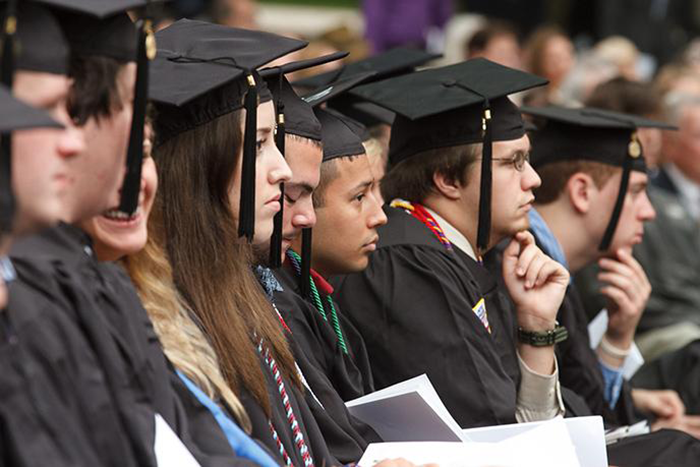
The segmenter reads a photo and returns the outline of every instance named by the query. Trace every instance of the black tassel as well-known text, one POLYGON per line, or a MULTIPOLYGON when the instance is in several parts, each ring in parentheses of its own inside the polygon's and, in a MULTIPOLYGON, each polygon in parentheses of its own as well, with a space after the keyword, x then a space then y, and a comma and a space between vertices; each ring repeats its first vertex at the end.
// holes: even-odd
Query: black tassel
POLYGON ((310 282, 311 276, 311 261, 312 239, 312 228, 305 228, 302 232, 301 270, 300 277, 300 289, 302 297, 309 299, 311 298, 310 282))
POLYGON ((630 174, 634 161, 632 157, 627 156, 623 163, 623 168, 618 195, 610 219, 603 237, 599 246, 599 251, 605 251, 610 247, 619 219, 622 210, 628 187, 630 174))
POLYGON ((249 242, 253 241, 255 225, 255 193, 256 159, 257 117, 258 95, 257 88, 254 77, 251 74, 247 77, 249 88, 245 98, 244 106, 246 111, 246 116, 242 167, 240 204, 239 217, 239 227, 238 231, 239 237, 245 237, 249 242))
MULTIPOLYGON (((12 188, 12 138, 11 133, 0 135, 0 234, 7 234, 11 232, 15 213, 16 204, 12 188)), ((12 90, 14 70, 14 37, 17 25, 16 14, 16 0, 8 0, 5 12, 5 18, 2 33, 2 58, 0 64, 0 80, 8 89, 12 90)))
POLYGON ((145 18, 139 31, 139 45, 137 59, 137 71, 134 98, 132 122, 126 162, 126 172, 122 186, 119 210, 130 215, 137 211, 141 185, 141 175, 143 159, 143 146, 144 128, 148 97, 148 77, 149 59, 152 54, 148 49, 153 46, 152 39, 153 32, 150 19, 145 18))
MULTIPOLYGON (((282 260, 283 223, 284 209, 284 183, 280 187, 281 192, 280 205, 280 211, 274 216, 274 228, 270 243, 270 247, 269 268, 277 268, 281 266, 282 260)), ((278 120, 275 138, 276 146, 284 158, 285 156, 285 134, 286 136, 284 117, 284 107, 281 101, 278 104, 278 120)))
POLYGON ((482 161, 480 191, 479 212, 477 236, 477 254, 482 255, 487 251, 489 244, 491 221, 492 176, 492 141, 491 116, 488 101, 484 105, 484 116, 482 121, 483 135, 483 140, 482 161))

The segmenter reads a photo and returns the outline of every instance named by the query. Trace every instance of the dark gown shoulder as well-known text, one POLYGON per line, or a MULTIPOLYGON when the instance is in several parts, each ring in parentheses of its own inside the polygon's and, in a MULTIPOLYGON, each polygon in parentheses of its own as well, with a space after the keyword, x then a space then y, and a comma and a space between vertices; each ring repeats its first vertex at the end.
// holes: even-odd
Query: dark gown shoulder
POLYGON ((424 225, 402 210, 386 207, 388 224, 379 228, 379 248, 371 256, 369 266, 364 272, 343 277, 337 284, 336 297, 343 310, 365 339, 377 387, 381 388, 424 373, 428 375, 445 404, 462 427, 480 426, 515 422, 515 409, 518 372, 513 347, 507 349, 504 343, 511 339, 512 324, 508 324, 509 316, 502 312, 496 282, 472 259, 457 249, 447 250, 424 225), (472 310, 482 298, 486 301, 489 320, 495 333, 490 334, 472 310))
MULTIPOLYGON (((122 430, 136 453, 139 466, 155 465, 154 444, 155 414, 160 414, 202 465, 237 465, 239 460, 232 456, 220 457, 217 452, 207 452, 214 441, 205 446, 199 446, 191 434, 204 430, 219 430, 214 418, 188 419, 183 407, 196 397, 188 392, 177 392, 172 385, 173 368, 168 363, 147 314, 126 274, 116 265, 98 262, 93 253, 89 237, 79 229, 64 224, 20 243, 14 253, 20 265, 33 264, 33 269, 48 273, 50 279, 56 286, 49 289, 51 300, 64 303, 96 355, 97 363, 104 373, 106 384, 121 421, 122 430)), ((219 438, 221 450, 229 449, 227 440, 219 438)))

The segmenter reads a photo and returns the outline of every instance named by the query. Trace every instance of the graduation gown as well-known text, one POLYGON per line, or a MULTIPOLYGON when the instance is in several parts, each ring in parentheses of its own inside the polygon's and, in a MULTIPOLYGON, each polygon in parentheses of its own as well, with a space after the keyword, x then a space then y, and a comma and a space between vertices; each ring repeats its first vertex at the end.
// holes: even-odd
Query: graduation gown
POLYGON ((38 291, 49 292, 51 301, 66 303, 66 308, 81 330, 97 357, 94 370, 103 370, 105 377, 105 384, 118 414, 122 428, 137 459, 139 465, 147 466, 156 464, 153 448, 155 440, 155 415, 159 413, 203 466, 245 465, 247 461, 235 457, 225 437, 212 416, 189 420, 181 398, 195 398, 190 393, 175 391, 173 368, 168 364, 154 330, 133 286, 123 270, 116 265, 98 262, 92 251, 89 237, 78 228, 63 224, 15 244, 11 252, 20 278, 37 283, 38 291), (211 433, 210 449, 216 439, 218 448, 206 452, 195 442, 191 433, 211 433), (33 277, 37 269, 50 272, 46 277, 33 277), (49 289, 41 283, 56 284, 49 289))
POLYGON ((82 370, 90 367, 80 363, 94 359, 89 347, 81 338, 77 328, 60 314, 46 312, 54 307, 41 296, 28 293, 24 284, 16 281, 9 285, 10 301, 6 310, 0 311, 0 465, 23 466, 46 465, 49 458, 52 466, 101 465, 137 465, 119 431, 115 432, 112 445, 123 450, 109 449, 102 453, 99 448, 108 447, 91 429, 101 425, 106 429, 118 429, 116 414, 105 402, 106 394, 99 390, 102 375, 98 372, 85 374, 82 370), (84 391, 85 399, 77 398, 76 385, 89 382, 96 383, 84 391), (121 457, 121 462, 111 461, 109 454, 121 457), (61 336, 65 336, 69 345, 62 345, 61 336))
POLYGON ((508 305, 498 291, 497 284, 489 272, 456 247, 448 251, 427 227, 401 209, 384 207, 389 223, 379 228, 379 243, 365 271, 340 278, 337 282, 335 297, 345 313, 361 333, 366 342, 376 386, 380 388, 426 373, 451 414, 462 427, 470 427, 514 423, 519 372, 515 351, 513 314, 504 310, 508 305), (492 333, 488 331, 472 310, 483 297, 485 301, 492 333))
POLYGON ((365 371, 369 371, 369 364, 363 342, 355 330, 350 328, 341 319, 341 324, 350 354, 345 354, 339 346, 337 337, 331 326, 320 314, 317 310, 297 293, 295 273, 289 267, 275 272, 284 290, 274 293, 275 304, 291 332, 287 335, 296 360, 310 390, 305 391, 305 398, 333 456, 345 464, 358 462, 369 442, 380 442, 381 439, 372 428, 349 413, 343 399, 352 399, 363 396, 366 387, 371 388, 371 378, 369 383, 364 383, 364 372, 355 366, 354 358, 359 355, 364 363, 365 371), (351 342, 361 342, 360 352, 354 352, 351 342), (354 335, 353 339, 349 340, 349 335, 354 335))

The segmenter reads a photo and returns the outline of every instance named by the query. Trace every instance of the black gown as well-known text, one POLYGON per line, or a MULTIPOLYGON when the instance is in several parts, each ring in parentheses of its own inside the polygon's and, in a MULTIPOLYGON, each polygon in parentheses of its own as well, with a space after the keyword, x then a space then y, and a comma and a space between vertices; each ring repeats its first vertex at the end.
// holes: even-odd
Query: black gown
POLYGON ((380 388, 426 373, 446 406, 457 422, 464 428, 511 423, 515 422, 516 398, 520 375, 515 352, 513 314, 502 309, 508 306, 490 273, 458 248, 447 250, 427 227, 401 209, 385 207, 389 223, 379 228, 379 243, 365 272, 344 276, 336 281, 335 297, 344 312, 361 333, 366 342, 376 386, 380 388), (491 334, 472 310, 481 298, 485 299, 491 334))
POLYGON ((55 307, 42 296, 34 293, 18 280, 8 286, 10 301, 6 310, 0 311, 0 465, 13 466, 47 465, 49 458, 53 466, 97 465, 137 465, 120 431, 116 414, 108 404, 108 397, 100 387, 102 375, 98 370, 90 372, 92 365, 82 362, 95 362, 90 347, 82 338, 78 329, 62 313, 50 313, 55 307), (115 432, 111 450, 92 430, 96 425, 115 432), (91 387, 85 387, 86 400, 77 397, 76 384, 95 382, 91 387), (120 455, 122 462, 110 462, 110 455, 120 455), (105 453, 100 448, 109 448, 105 453))
POLYGON ((343 401, 359 397, 372 390, 371 374, 364 344, 358 333, 341 319, 341 325, 347 342, 349 354, 345 354, 339 346, 337 337, 331 326, 316 309, 299 295, 295 273, 288 266, 275 272, 284 290, 275 292, 274 301, 291 333, 287 333, 297 363, 311 390, 305 392, 306 400, 321 430, 331 453, 341 462, 345 464, 359 461, 368 443, 382 441, 372 428, 350 414, 343 401), (369 377, 369 382, 365 383, 365 377, 369 377), (361 360, 359 367, 354 363, 361 360))
MULTIPOLYGON (((118 415, 122 431, 130 445, 139 466, 156 465, 153 449, 155 437, 155 413, 160 414, 201 464, 207 466, 251 465, 248 461, 236 457, 213 416, 189 419, 186 409, 192 404, 183 404, 183 398, 196 398, 192 395, 177 388, 179 380, 166 359, 146 311, 142 307, 136 291, 123 270, 116 265, 98 262, 93 253, 89 237, 78 228, 63 224, 15 244, 11 252, 21 282, 34 284, 35 293, 46 294, 51 303, 66 303, 65 310, 51 311, 67 313, 79 328, 96 356, 90 371, 104 374, 104 384, 118 415), (206 446, 197 445, 192 433, 209 438, 206 446)), ((112 434, 101 427, 94 430, 96 436, 103 436, 108 443, 112 434)), ((78 395, 83 399, 85 392, 83 386, 77 386, 78 395)), ((111 462, 120 460, 117 455, 111 462)))

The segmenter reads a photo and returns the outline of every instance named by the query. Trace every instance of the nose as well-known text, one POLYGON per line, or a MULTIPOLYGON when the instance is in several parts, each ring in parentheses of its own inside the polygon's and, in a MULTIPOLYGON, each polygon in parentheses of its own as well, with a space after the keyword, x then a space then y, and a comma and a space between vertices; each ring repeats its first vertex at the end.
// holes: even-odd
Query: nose
POLYGON ((380 196, 375 195, 375 190, 372 190, 369 195, 371 199, 371 211, 368 220, 368 228, 375 228, 380 226, 386 224, 388 220, 386 215, 382 209, 383 201, 380 196))
POLYGON ((640 217, 643 222, 654 220, 656 216, 656 212, 646 192, 644 192, 642 201, 643 205, 640 211, 640 217))
POLYGON ((538 188, 541 184, 541 179, 529 162, 526 162, 523 168, 523 172, 521 182, 521 186, 524 191, 529 191, 538 188))
POLYGON ((61 131, 61 135, 58 142, 58 151, 61 157, 66 158, 71 158, 84 151, 85 151, 85 139, 83 130, 72 125, 68 125, 61 131))
POLYGON ((315 212, 310 196, 309 199, 303 202, 299 201, 297 203, 298 206, 294 206, 292 209, 296 211, 293 214, 292 223, 295 228, 311 228, 315 226, 316 220, 315 212))
POLYGON ((276 147, 274 147, 274 161, 273 166, 270 171, 269 181, 273 184, 283 183, 291 180, 292 174, 291 169, 282 155, 276 147))

